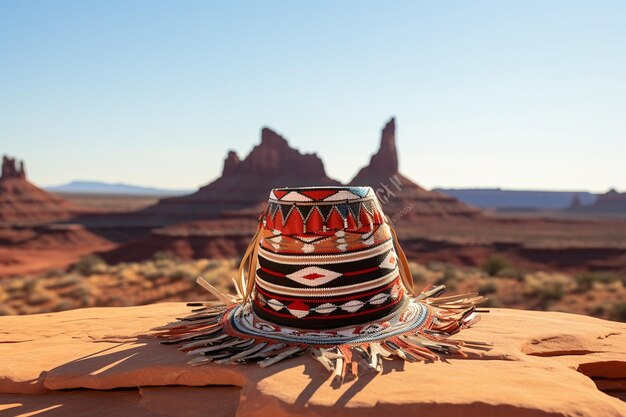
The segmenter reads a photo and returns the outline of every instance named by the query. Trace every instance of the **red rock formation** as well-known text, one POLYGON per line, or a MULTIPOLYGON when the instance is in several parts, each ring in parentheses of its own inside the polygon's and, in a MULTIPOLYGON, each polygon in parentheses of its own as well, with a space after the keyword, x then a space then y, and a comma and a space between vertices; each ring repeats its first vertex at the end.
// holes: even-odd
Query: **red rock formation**
POLYGON ((196 193, 187 196, 163 199, 157 205, 147 208, 144 213, 160 216, 167 223, 190 220, 213 218, 233 210, 239 211, 256 205, 266 200, 272 188, 292 186, 339 185, 339 183, 326 175, 322 160, 315 154, 302 154, 296 149, 290 147, 288 141, 269 128, 263 128, 261 134, 261 143, 255 146, 248 156, 242 162, 234 151, 230 151, 225 159, 222 176, 209 184, 200 188, 196 193))
POLYGON ((451 196, 436 192, 426 190, 399 172, 398 155, 395 140, 395 118, 391 118, 384 127, 381 134, 381 142, 379 150, 372 156, 369 165, 362 168, 350 183, 350 185, 360 186, 367 185, 373 187, 383 205, 384 212, 393 219, 405 218, 409 219, 417 215, 424 216, 476 216, 480 214, 479 210, 463 203, 451 196))
POLYGON ((26 179, 25 167, 23 161, 18 161, 14 158, 10 158, 5 155, 3 158, 2 169, 2 173, 0 179, 16 178, 21 179, 26 179))
POLYGON ((380 178, 388 177, 398 174, 398 159, 395 141, 395 118, 392 117, 383 128, 381 135, 381 143, 378 152, 371 157, 369 165, 361 169, 352 182, 357 183, 367 180, 373 177, 380 178))
POLYGON ((8 224, 25 223, 38 223, 69 218, 79 211, 78 207, 58 196, 44 191, 27 181, 23 162, 18 163, 15 159, 3 156, 2 177, 0 177, 0 223, 8 224))
POLYGON ((222 176, 227 176, 234 175, 237 171, 239 167, 240 162, 241 162, 236 152, 232 150, 230 150, 227 156, 224 161, 222 176))
POLYGON ((607 193, 598 196, 598 198, 593 204, 585 206, 581 205, 569 207, 569 211, 574 211, 592 213, 621 214, 626 214, 626 192, 621 193, 614 189, 610 189, 607 193))

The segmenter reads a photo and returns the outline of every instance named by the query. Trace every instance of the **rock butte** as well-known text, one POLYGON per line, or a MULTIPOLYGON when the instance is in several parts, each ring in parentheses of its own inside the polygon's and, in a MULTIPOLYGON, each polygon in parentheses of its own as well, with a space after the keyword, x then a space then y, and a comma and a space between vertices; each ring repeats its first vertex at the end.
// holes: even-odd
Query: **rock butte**
POLYGON ((199 416, 378 416, 382 415, 457 416, 626 416, 626 404, 622 400, 626 392, 626 324, 563 313, 495 309, 473 328, 463 332, 463 338, 494 342, 492 351, 475 351, 468 359, 452 358, 430 363, 385 362, 383 373, 374 377, 370 374, 337 387, 320 365, 307 355, 263 369, 255 365, 212 365, 193 367, 187 365, 188 356, 145 335, 149 330, 189 311, 183 303, 167 303, 138 307, 84 309, 51 314, 0 317, 0 415, 91 416, 199 416))
POLYGON ((595 203, 586 206, 581 204, 579 200, 576 200, 577 196, 575 196, 569 209, 571 211, 601 213, 622 213, 626 212, 626 192, 621 193, 614 189, 610 189, 607 193, 598 196, 598 198, 595 203))
POLYGON ((377 153, 373 154, 368 165, 362 168, 350 182, 350 185, 365 185, 370 186, 376 191, 379 198, 384 204, 385 213, 392 218, 396 215, 409 218, 418 216, 453 217, 477 217, 481 214, 480 210, 463 203, 454 197, 437 192, 426 190, 399 172, 398 154, 396 146, 395 131, 396 133, 395 118, 391 118, 382 129, 380 147, 377 153))
POLYGON ((60 197, 42 190, 28 181, 23 161, 19 162, 15 159, 4 156, 2 162, 2 175, 0 179, 0 223, 8 223, 12 224, 21 223, 31 224, 66 219, 79 212, 80 208, 60 197))
MULTIPOLYGON (((221 176, 191 195, 164 199, 155 205, 146 209, 144 213, 151 215, 167 215, 169 224, 171 218, 178 221, 200 219, 214 218, 229 211, 234 211, 252 207, 266 200, 272 188, 291 186, 340 185, 338 181, 329 178, 326 174, 322 160, 315 154, 302 154, 296 149, 290 147, 287 140, 267 127, 261 130, 261 143, 255 146, 245 159, 240 160, 236 152, 230 151, 225 159, 221 176)), ((259 216, 257 211, 254 216, 259 216)))

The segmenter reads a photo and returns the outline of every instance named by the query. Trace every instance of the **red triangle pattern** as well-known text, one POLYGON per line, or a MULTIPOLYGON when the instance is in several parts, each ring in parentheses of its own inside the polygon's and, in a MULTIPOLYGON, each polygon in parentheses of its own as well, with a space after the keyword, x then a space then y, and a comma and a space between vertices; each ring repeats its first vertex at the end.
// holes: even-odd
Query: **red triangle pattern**
POLYGON ((283 198, 288 192, 289 191, 283 190, 274 190, 274 194, 279 200, 283 198))
POLYGON ((321 201, 337 192, 336 190, 300 190, 299 193, 308 197, 314 200, 315 201, 321 201))
POLYGON ((329 232, 346 229, 354 231, 359 230, 365 231, 370 230, 376 225, 384 223, 384 219, 381 213, 375 207, 372 215, 361 206, 359 213, 359 217, 355 217, 351 211, 348 211, 345 220, 341 215, 337 208, 333 207, 330 212, 328 217, 325 222, 320 212, 316 207, 312 210, 306 222, 302 218, 302 216, 291 213, 285 221, 279 208, 274 213, 268 212, 265 218, 265 228, 270 230, 274 229, 278 230, 287 235, 295 235, 305 233, 322 233, 325 225, 329 232))

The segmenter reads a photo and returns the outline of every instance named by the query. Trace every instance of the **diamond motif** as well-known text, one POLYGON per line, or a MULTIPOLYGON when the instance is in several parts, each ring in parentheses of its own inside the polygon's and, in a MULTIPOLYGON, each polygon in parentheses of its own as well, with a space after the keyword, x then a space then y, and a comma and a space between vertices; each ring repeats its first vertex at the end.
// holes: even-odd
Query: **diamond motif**
POLYGON ((284 304, 279 301, 275 299, 269 299, 268 301, 267 299, 267 304, 273 309, 276 311, 277 311, 281 310, 284 306, 284 304))
POLYGON ((291 314, 299 318, 303 318, 309 314, 309 306, 299 301, 297 301, 287 306, 287 308, 291 314))
POLYGON ((396 255, 394 251, 390 251, 379 265, 380 268, 389 269, 395 269, 397 265, 397 259, 396 255))
POLYGON ((313 287, 325 284, 341 276, 342 274, 318 267, 310 266, 285 276, 294 281, 307 286, 313 287))
POLYGON ((389 294, 383 293, 378 293, 368 300, 368 302, 374 305, 378 305, 383 303, 389 298, 389 294))
POLYGON ((365 304, 365 303, 359 300, 352 300, 342 305, 341 306, 342 309, 347 311, 353 313, 357 311, 362 308, 365 304))
POLYGON ((323 314, 328 314, 332 312, 338 308, 337 306, 331 303, 325 303, 315 307, 315 311, 318 313, 323 314))

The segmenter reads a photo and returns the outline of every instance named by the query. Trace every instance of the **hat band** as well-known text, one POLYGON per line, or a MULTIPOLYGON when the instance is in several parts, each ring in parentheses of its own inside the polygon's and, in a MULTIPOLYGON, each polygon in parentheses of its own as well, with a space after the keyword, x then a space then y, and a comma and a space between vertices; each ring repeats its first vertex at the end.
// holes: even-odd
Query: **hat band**
POLYGON ((365 294, 356 294, 352 297, 335 302, 328 300, 315 301, 309 300, 304 301, 273 298, 269 299, 258 291, 252 303, 252 308, 256 315, 271 322, 281 325, 304 329, 331 329, 351 325, 358 325, 380 319, 393 313, 403 306, 407 299, 401 286, 398 277, 389 285, 365 294))

